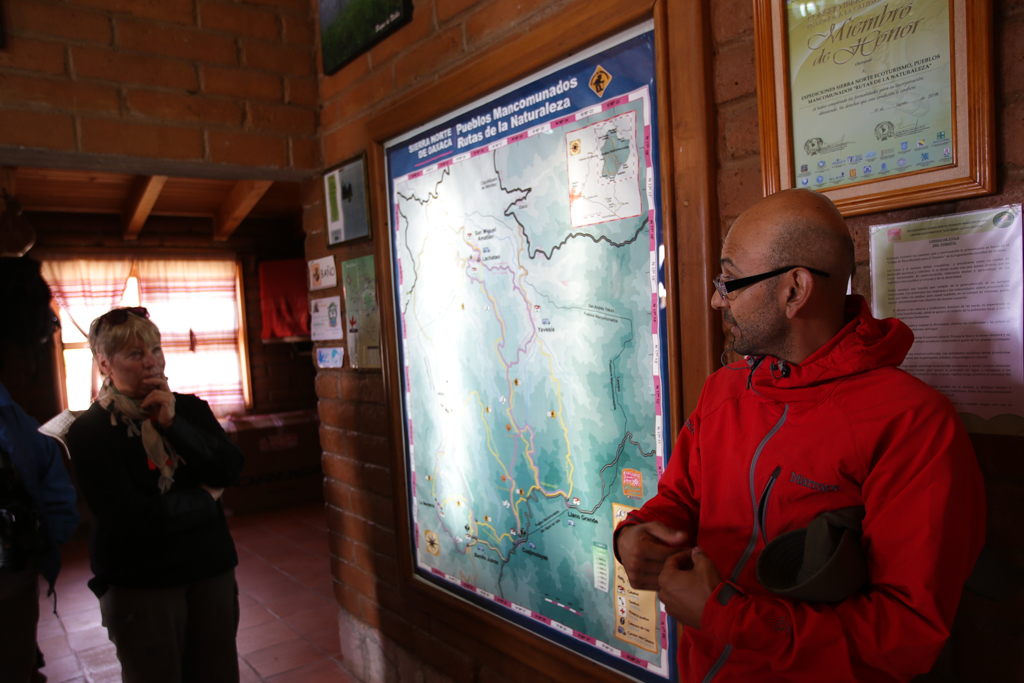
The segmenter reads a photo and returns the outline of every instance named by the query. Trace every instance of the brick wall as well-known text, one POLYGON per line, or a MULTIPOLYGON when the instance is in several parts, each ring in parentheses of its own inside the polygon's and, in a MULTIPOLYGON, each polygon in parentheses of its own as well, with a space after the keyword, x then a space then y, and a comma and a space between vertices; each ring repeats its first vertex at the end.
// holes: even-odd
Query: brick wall
MULTIPOLYGON (((342 606, 344 664, 363 681, 549 681, 548 677, 482 643, 471 633, 397 599, 398 553, 391 482, 394 455, 388 437, 388 415, 380 373, 346 369, 317 371, 316 385, 320 406, 335 592, 342 606)), ((572 2, 476 0, 418 0, 412 23, 321 83, 323 147, 326 167, 339 162, 368 147, 366 125, 375 115, 417 87, 476 57, 506 37, 523 32, 572 2)), ((719 221, 723 236, 736 216, 762 196, 761 184, 751 0, 714 0, 711 4, 714 53, 714 98, 717 127, 719 221)), ((1024 33, 1024 1, 995 0, 996 26, 998 193, 994 196, 851 219, 856 244, 859 273, 854 286, 857 293, 868 294, 867 225, 1022 201, 1024 194, 1024 55, 1014 38, 1024 33)), ((1001 605, 966 595, 950 643, 928 680, 1018 680, 1024 677, 1024 629, 1019 600, 1001 605)), ((989 488, 989 545, 1024 567, 1024 541, 1018 527, 1024 516, 1024 468, 1020 466, 1021 438, 979 439, 975 442, 989 488)), ((307 259, 327 255, 320 184, 310 181, 303 192, 307 259)), ((371 252, 371 247, 367 244, 333 251, 339 261, 371 252)))
POLYGON ((314 40, 314 0, 5 0, 0 7, 8 46, 0 52, 0 149, 24 147, 60 152, 300 170, 319 167, 318 102, 314 40))
POLYGON ((172 250, 187 250, 192 253, 213 250, 234 252, 243 263, 243 280, 253 396, 253 413, 266 413, 314 408, 316 404, 313 363, 310 356, 297 354, 292 346, 287 344, 264 345, 260 338, 262 327, 258 265, 260 261, 302 257, 301 227, 293 220, 250 219, 243 221, 227 242, 213 244, 211 219, 151 216, 136 242, 123 242, 121 219, 117 216, 83 214, 33 213, 27 216, 37 231, 37 242, 30 256, 42 260, 47 251, 74 251, 86 258, 92 253, 121 249, 140 255, 149 253, 158 256, 172 250))

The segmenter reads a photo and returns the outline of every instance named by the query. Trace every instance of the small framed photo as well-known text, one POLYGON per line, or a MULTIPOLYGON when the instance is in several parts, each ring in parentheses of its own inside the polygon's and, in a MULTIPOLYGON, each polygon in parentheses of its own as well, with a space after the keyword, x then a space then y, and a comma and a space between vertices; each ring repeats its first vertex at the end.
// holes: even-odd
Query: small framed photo
POLYGON ((369 204, 367 190, 367 173, 366 152, 340 164, 325 172, 324 181, 325 204, 328 246, 332 247, 370 236, 369 204))
POLYGON ((413 8, 411 0, 318 0, 321 34, 323 69, 325 75, 331 75, 374 45, 411 20, 413 8))
POLYGON ((754 0, 762 174, 765 195, 793 187, 816 190, 829 196, 845 216, 884 211, 987 194, 995 190, 995 154, 991 3, 985 0, 914 0, 906 3, 881 0, 818 0, 814 2, 754 0))

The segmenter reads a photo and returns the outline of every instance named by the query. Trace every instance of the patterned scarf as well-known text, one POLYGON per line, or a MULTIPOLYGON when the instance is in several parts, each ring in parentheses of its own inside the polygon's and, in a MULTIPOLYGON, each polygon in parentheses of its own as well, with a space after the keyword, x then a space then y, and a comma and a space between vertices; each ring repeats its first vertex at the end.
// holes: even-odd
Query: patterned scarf
POLYGON ((161 494, 166 494, 173 484, 174 473, 179 463, 185 463, 164 436, 158 431, 154 423, 154 418, 140 408, 136 402, 116 389, 108 376, 104 381, 96 400, 106 410, 110 413, 112 426, 116 426, 119 418, 127 427, 129 437, 141 435, 143 446, 149 460, 151 469, 157 469, 161 472, 158 485, 161 494))

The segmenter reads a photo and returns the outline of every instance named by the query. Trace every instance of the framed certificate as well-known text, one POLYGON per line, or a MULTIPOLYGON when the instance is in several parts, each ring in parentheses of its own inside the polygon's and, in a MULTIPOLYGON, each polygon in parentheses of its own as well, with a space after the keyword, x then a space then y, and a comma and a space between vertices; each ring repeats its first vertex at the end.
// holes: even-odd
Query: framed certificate
POLYGON ((368 195, 366 189, 366 177, 367 171, 366 156, 365 152, 325 172, 323 177, 324 187, 328 247, 333 247, 355 240, 369 237, 370 229, 368 195))
POLYGON ((987 194, 995 190, 994 117, 991 57, 991 0, 838 0, 755 0, 755 27, 762 168, 765 195, 787 188, 807 188, 827 194, 846 216, 987 194))

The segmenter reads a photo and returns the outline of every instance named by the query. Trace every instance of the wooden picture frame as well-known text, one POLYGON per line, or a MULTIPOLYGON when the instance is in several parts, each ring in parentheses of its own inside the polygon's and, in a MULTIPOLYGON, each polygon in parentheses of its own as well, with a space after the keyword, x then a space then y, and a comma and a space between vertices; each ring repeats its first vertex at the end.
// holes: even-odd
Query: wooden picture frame
POLYGON ((412 0, 351 0, 339 3, 335 0, 317 0, 321 31, 321 51, 324 76, 333 74, 394 32, 411 21, 413 9, 412 0))
MULTIPOLYGON (((517 34, 382 111, 368 124, 370 188, 375 222, 388 226, 388 188, 383 145, 387 140, 502 87, 654 15, 662 180, 661 204, 664 232, 668 343, 671 440, 682 427, 684 416, 695 408, 705 379, 718 365, 721 346, 720 322, 708 304, 713 292, 711 278, 717 271, 719 236, 715 176, 709 8, 706 3, 677 3, 666 0, 594 0, 574 4, 534 27, 528 34, 517 34), (681 335, 681 318, 686 320, 687 336, 681 335)), ((395 453, 393 480, 400 567, 397 599, 527 665, 558 679, 576 680, 581 677, 608 683, 623 681, 623 675, 489 613, 417 576, 411 545, 412 534, 407 489, 409 473, 405 455, 399 349, 393 324, 382 329, 383 371, 391 421, 391 439, 395 453)), ((388 240, 374 239, 381 321, 394 320, 393 267, 388 240)))
MULTIPOLYGON (((804 100, 825 90, 802 94, 792 92, 787 4, 782 0, 754 0, 756 62, 763 187, 765 196, 792 187, 809 187, 829 196, 844 215, 851 216, 994 193, 995 187, 994 87, 992 65, 992 12, 990 0, 949 0, 949 98, 951 130, 947 132, 942 125, 916 135, 909 126, 902 142, 881 122, 875 127, 875 141, 863 134, 847 151, 837 142, 835 154, 824 154, 810 167, 795 160, 808 161, 793 144, 806 136, 809 155, 816 145, 830 145, 812 133, 794 133, 792 103, 796 96, 804 100), (950 157, 953 162, 914 170, 896 169, 896 163, 912 168, 919 152, 926 161, 931 153, 950 157), (857 177, 839 177, 852 171, 857 177)), ((825 17, 821 25, 822 45, 808 45, 808 49, 825 51, 835 43, 831 36, 842 36, 844 17, 825 17)), ((875 109, 865 96, 853 100, 852 111, 838 116, 830 112, 833 122, 846 115, 853 121, 885 110, 889 102, 875 109)), ((865 21, 863 33, 875 38, 898 23, 871 25, 870 9, 881 15, 882 9, 873 5, 856 19, 865 21)), ((878 86, 876 82, 845 89, 856 81, 840 75, 834 86, 843 94, 878 86)), ((838 56, 818 53, 824 59, 837 63, 838 56)), ((871 58, 869 48, 854 56, 871 58)), ((910 16, 903 25, 916 29, 910 16)), ((852 61, 855 69, 866 62, 860 59, 852 61)), ((856 38, 842 49, 856 48, 856 38)))
POLYGON ((668 361, 663 271, 657 256, 664 248, 654 21, 648 19, 464 106, 386 141, 391 223, 386 232, 395 274, 388 284, 401 315, 390 322, 399 342, 405 432, 402 445, 412 474, 407 482, 417 576, 519 626, 645 683, 675 680, 675 629, 653 591, 633 591, 611 553, 614 525, 652 496, 673 447, 666 430, 668 361))
POLYGON ((367 155, 365 151, 323 172, 324 201, 326 225, 325 231, 328 248, 335 248, 372 237, 367 155))

